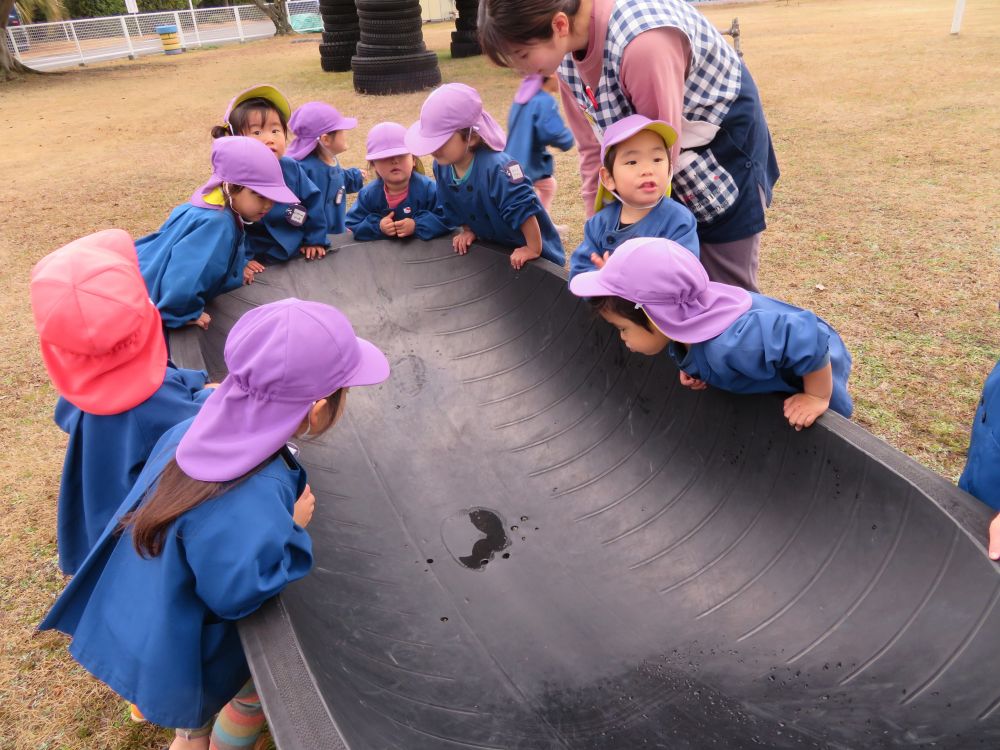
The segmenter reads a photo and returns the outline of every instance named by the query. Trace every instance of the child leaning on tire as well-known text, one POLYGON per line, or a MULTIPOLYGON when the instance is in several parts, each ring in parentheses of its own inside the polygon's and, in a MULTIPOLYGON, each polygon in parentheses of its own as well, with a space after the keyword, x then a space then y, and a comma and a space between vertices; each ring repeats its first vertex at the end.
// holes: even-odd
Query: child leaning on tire
POLYGON ((696 391, 712 386, 735 393, 791 393, 784 401, 784 416, 797 431, 809 426, 829 408, 849 418, 854 407, 846 388, 852 360, 837 332, 813 313, 739 287, 710 281, 703 266, 691 252, 671 240, 655 238, 635 238, 624 242, 599 270, 578 274, 570 283, 570 290, 577 296, 590 298, 599 315, 618 329, 623 342, 630 351, 654 357, 665 350, 679 369, 681 384, 696 391))
POLYGON ((346 225, 356 239, 366 241, 389 238, 401 239, 414 236, 425 241, 446 234, 453 228, 444 222, 434 181, 424 175, 421 161, 409 152, 404 143, 406 129, 398 123, 384 122, 372 128, 368 135, 366 159, 378 177, 362 189, 346 220, 346 225))
POLYGON ((504 152, 506 137, 501 126, 484 110, 479 94, 470 86, 452 82, 435 89, 424 102, 419 119, 406 133, 406 146, 414 155, 432 154, 435 160, 433 168, 445 223, 462 229, 453 239, 453 248, 460 254, 465 254, 474 240, 478 238, 515 248, 509 258, 515 270, 540 256, 561 266, 565 264, 565 255, 558 232, 542 206, 520 164, 504 152))

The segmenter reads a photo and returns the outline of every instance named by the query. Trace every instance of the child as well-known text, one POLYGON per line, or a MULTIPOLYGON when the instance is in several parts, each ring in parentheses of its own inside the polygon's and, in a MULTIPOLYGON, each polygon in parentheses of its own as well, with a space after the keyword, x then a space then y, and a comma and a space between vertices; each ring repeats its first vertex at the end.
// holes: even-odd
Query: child
MULTIPOLYGON (((1000 417, 1000 361, 986 379, 972 427, 966 465, 958 483, 959 487, 996 510, 1000 510, 1000 417)), ((989 558, 1000 561, 1000 515, 996 515, 989 528, 989 558)))
POLYGON ((734 286, 709 281, 705 269, 688 250, 667 239, 635 238, 623 243, 600 270, 579 274, 569 285, 576 296, 598 298, 591 301, 604 319, 619 329, 622 341, 632 351, 651 356, 666 350, 680 370, 680 384, 698 391, 710 385, 736 393, 782 392, 795 394, 784 400, 784 416, 797 431, 810 426, 828 407, 848 418, 854 409, 846 388, 852 360, 839 336, 827 323, 810 312, 734 286))
POLYGON ((476 238, 514 247, 510 260, 513 268, 520 269, 524 263, 541 256, 561 266, 565 265, 565 256, 559 235, 531 187, 519 164, 503 151, 506 139, 502 129, 484 109, 478 93, 466 84, 453 83, 440 86, 430 94, 421 108, 420 118, 406 133, 406 147, 416 155, 431 153, 435 157, 434 172, 445 222, 462 230, 453 239, 453 246, 458 254, 465 254, 476 238))
POLYGON ((261 220, 276 202, 297 203, 297 198, 285 185, 280 168, 267 148, 251 138, 229 137, 214 141, 212 147, 212 177, 196 191, 187 203, 175 209, 160 230, 137 241, 136 246, 140 268, 151 298, 160 312, 165 327, 173 329, 192 324, 207 329, 211 318, 203 309, 210 299, 252 281, 254 270, 248 263, 244 240, 244 228, 261 220))
POLYGON ((307 575, 312 565, 312 545, 306 530, 315 502, 302 470, 285 443, 294 436, 317 435, 332 427, 343 414, 348 387, 380 383, 390 374, 386 357, 372 344, 356 337, 348 320, 333 307, 289 298, 248 311, 230 331, 224 351, 229 374, 196 416, 165 432, 121 508, 77 573, 39 627, 59 630, 74 637, 69 651, 89 671, 138 707, 150 722, 179 728, 171 749, 208 748, 213 716, 224 707, 215 735, 231 730, 230 718, 256 735, 263 722, 235 624, 293 581, 307 575), (225 706, 240 691, 236 705, 225 706), (248 702, 255 711, 246 717, 248 702))
POLYGON ((404 143, 406 130, 402 125, 392 122, 384 122, 375 126, 368 134, 366 159, 370 162, 378 178, 362 189, 347 218, 346 225, 356 239, 368 241, 390 237, 404 238, 412 236, 427 240, 447 234, 452 228, 444 222, 434 181, 424 175, 419 160, 410 153, 404 143))
POLYGON ((127 495, 157 440, 167 429, 196 414, 208 394, 205 372, 175 368, 168 360, 159 313, 150 300, 138 266, 134 243, 126 232, 113 228, 77 240, 44 257, 32 270, 30 292, 33 315, 46 368, 60 398, 55 410, 55 421, 69 436, 62 475, 57 514, 59 564, 64 574, 74 574, 127 495))
POLYGON ((356 127, 357 119, 344 117, 334 108, 322 102, 309 102, 296 109, 288 123, 296 137, 288 149, 287 155, 300 163, 304 172, 319 187, 328 233, 333 234, 345 233, 346 195, 356 193, 362 188, 365 174, 358 168, 343 169, 337 157, 347 149, 347 131, 356 127))
POLYGON ((525 173, 530 179, 543 207, 550 213, 557 186, 554 176, 553 159, 546 147, 551 145, 563 151, 569 150, 574 144, 573 135, 561 118, 557 104, 551 95, 558 91, 557 79, 551 76, 529 75, 524 78, 514 98, 514 102, 508 114, 508 139, 506 151, 521 164, 525 173))
POLYGON ((595 205, 596 213, 585 223, 583 243, 571 255, 569 278, 601 266, 604 260, 623 242, 634 237, 658 237, 673 240, 699 256, 697 223, 692 213, 681 204, 670 199, 671 182, 670 149, 676 139, 676 133, 668 124, 633 114, 615 123, 604 134, 601 156, 600 183, 595 205))
POLYGON ((297 161, 285 156, 288 122, 291 111, 287 100, 274 86, 258 85, 239 93, 230 103, 224 116, 224 125, 212 129, 213 138, 235 135, 251 137, 261 142, 278 158, 285 183, 298 198, 292 201, 277 202, 262 220, 247 228, 247 239, 250 256, 256 260, 251 268, 255 272, 263 272, 263 265, 287 261, 301 254, 308 259, 323 257, 329 245, 328 232, 322 194, 297 161))
POLYGON ((529 75, 525 77, 514 96, 514 101, 507 116, 507 152, 521 164, 546 212, 552 213, 552 201, 556 196, 556 186, 552 158, 546 147, 554 146, 561 151, 569 151, 573 146, 573 135, 559 116, 559 106, 551 95, 559 91, 557 79, 552 76, 529 75))

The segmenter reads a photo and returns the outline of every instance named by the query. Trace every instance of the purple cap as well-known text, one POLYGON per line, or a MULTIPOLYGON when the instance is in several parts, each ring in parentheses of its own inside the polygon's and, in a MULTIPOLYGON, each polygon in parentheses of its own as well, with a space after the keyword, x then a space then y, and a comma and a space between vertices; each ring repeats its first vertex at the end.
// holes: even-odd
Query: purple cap
POLYGON ((277 203, 298 203, 298 199, 285 183, 279 161, 267 146, 253 138, 237 136, 217 138, 212 143, 211 161, 213 170, 211 178, 191 196, 190 202, 196 206, 218 209, 218 205, 206 203, 204 197, 219 187, 223 182, 246 187, 277 203))
POLYGON ((474 129, 488 146, 497 151, 502 151, 506 144, 506 135, 503 129, 483 108, 480 96, 472 87, 459 83, 449 83, 436 88, 427 98, 421 108, 420 119, 409 128, 405 137, 405 143, 410 152, 416 155, 430 154, 437 150, 456 132, 470 128, 474 129))
POLYGON ((405 141, 407 130, 403 125, 393 122, 384 122, 376 125, 369 131, 366 142, 366 160, 373 161, 411 153, 407 147, 405 141))
POLYGON ((224 355, 229 374, 210 396, 177 447, 176 460, 182 471, 199 481, 229 481, 244 474, 277 451, 291 438, 315 402, 343 387, 370 385, 384 381, 389 376, 389 365, 383 353, 371 343, 356 336, 350 322, 336 308, 320 303, 289 298, 253 309, 240 318, 227 336, 224 355))
POLYGON ((275 87, 269 84, 258 84, 239 93, 230 101, 224 114, 223 123, 233 135, 239 135, 234 133, 230 120, 231 113, 238 105, 250 99, 259 98, 269 102, 282 113, 284 120, 288 121, 291 115, 291 107, 286 97, 275 87))
POLYGON ((303 159, 313 152, 320 136, 334 131, 354 129, 357 125, 357 120, 340 114, 338 110, 323 102, 315 101, 304 104, 295 110, 289 120, 289 128, 296 137, 286 150, 286 155, 297 160, 303 159))
POLYGON ((751 307, 751 295, 742 288, 710 281, 704 268, 696 257, 682 246, 670 240, 657 238, 635 238, 622 243, 599 270, 578 274, 570 282, 570 291, 579 297, 619 296, 640 306, 658 329, 671 339, 684 343, 699 343, 719 335, 751 307))
MULTIPOLYGON (((651 120, 645 116, 636 114, 624 118, 615 122, 605 130, 601 148, 601 163, 603 167, 607 151, 612 147, 626 140, 642 130, 649 130, 659 135, 664 141, 668 150, 673 146, 677 139, 677 133, 670 125, 663 121, 657 120, 651 120)), ((594 210, 599 212, 604 206, 617 200, 614 194, 599 181, 594 210)), ((670 196, 671 186, 669 181, 664 195, 670 196)))
POLYGON ((524 77, 519 87, 514 96, 514 102, 518 104, 525 104, 541 89, 544 81, 544 77, 538 74, 532 74, 524 77))

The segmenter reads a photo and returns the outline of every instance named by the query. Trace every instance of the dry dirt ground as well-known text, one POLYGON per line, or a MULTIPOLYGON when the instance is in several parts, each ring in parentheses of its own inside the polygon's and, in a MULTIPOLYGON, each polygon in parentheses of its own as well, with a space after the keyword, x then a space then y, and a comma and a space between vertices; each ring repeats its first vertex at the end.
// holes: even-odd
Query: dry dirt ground
MULTIPOLYGON (((760 280, 766 293, 818 311, 840 331, 854 355, 855 420, 925 464, 953 479, 961 471, 973 409, 984 377, 1000 354, 998 303, 1000 295, 1000 123, 996 110, 1000 92, 1000 3, 969 0, 961 36, 949 36, 952 0, 819 0, 708 7, 705 14, 720 28, 739 15, 746 58, 761 90, 782 170, 763 244, 760 280)), ((0 439, 5 460, 0 471, 0 748, 10 750, 73 748, 156 748, 166 744, 161 730, 128 725, 121 702, 68 658, 63 637, 32 631, 63 584, 55 563, 55 501, 64 440, 50 420, 55 398, 38 356, 27 297, 28 270, 42 255, 80 235, 115 225, 140 236, 153 230, 208 174, 209 131, 235 92, 256 82, 272 81, 296 103, 324 99, 360 120, 343 162, 361 164, 366 129, 383 120, 413 121, 424 96, 362 97, 353 92, 350 74, 322 73, 314 37, 263 41, 135 62, 126 61, 0 84, 0 121, 5 147, 0 157, 0 310, 5 328, 0 344, 0 439)), ((491 112, 503 119, 518 80, 478 58, 452 61, 446 52, 450 23, 424 27, 428 44, 441 51, 443 78, 479 87, 491 112)), ((560 191, 554 218, 571 226, 570 248, 579 240, 583 218, 573 152, 556 159, 560 191)))

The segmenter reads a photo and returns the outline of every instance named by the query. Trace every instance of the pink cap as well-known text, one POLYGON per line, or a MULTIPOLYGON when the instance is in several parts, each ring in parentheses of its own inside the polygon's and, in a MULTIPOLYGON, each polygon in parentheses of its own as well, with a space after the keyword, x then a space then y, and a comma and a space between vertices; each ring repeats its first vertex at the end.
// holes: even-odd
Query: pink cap
POLYGON ((134 243, 128 233, 119 229, 109 229, 76 240, 46 256, 31 271, 30 294, 35 326, 39 336, 42 357, 53 384, 60 394, 83 411, 98 415, 118 414, 141 404, 162 385, 166 373, 167 353, 160 315, 150 299, 138 265, 134 243))
POLYGON ((690 251, 673 241, 659 238, 635 238, 622 243, 599 270, 579 274, 570 281, 570 292, 581 297, 617 296, 635 303, 644 310, 651 321, 669 338, 684 343, 698 343, 716 337, 751 307, 751 295, 742 288, 710 281, 703 266, 690 251))
POLYGON ((422 106, 419 120, 408 129, 405 139, 406 146, 411 153, 418 155, 430 154, 437 150, 456 132, 472 128, 489 147, 497 151, 502 151, 506 145, 506 135, 503 129, 483 108, 480 96, 472 87, 459 83, 451 83, 440 86, 429 95, 422 106))
POLYGON ((357 119, 343 116, 338 110, 324 102, 315 101, 306 103, 296 109, 289 120, 289 127, 296 137, 286 150, 286 155, 297 160, 304 159, 315 150, 318 139, 324 134, 336 131, 354 129, 357 125, 357 119))

